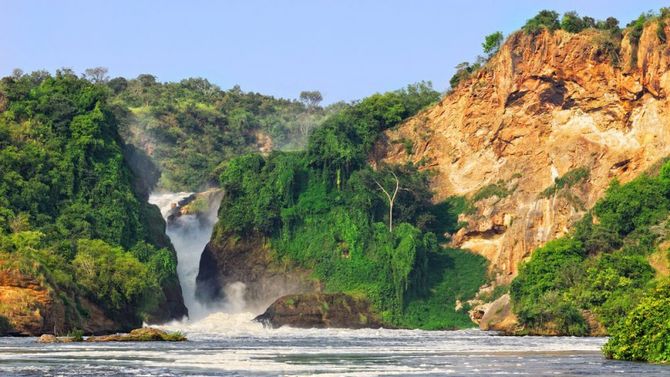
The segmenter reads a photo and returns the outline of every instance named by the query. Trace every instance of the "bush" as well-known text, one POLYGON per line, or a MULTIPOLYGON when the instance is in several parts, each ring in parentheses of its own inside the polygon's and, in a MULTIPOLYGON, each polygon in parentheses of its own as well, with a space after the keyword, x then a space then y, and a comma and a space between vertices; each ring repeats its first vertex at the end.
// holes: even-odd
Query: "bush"
POLYGON ((137 311, 140 316, 147 314, 155 308, 160 290, 156 277, 141 263, 129 253, 118 247, 114 247, 100 240, 79 240, 77 247, 77 255, 73 261, 73 265, 78 285, 82 287, 91 299, 102 306, 118 318, 122 318, 129 313, 137 311))
POLYGON ((481 67, 481 63, 477 62, 473 64, 467 62, 463 62, 455 67, 456 73, 451 77, 450 82, 450 86, 453 90, 463 81, 470 77, 470 75, 476 71, 481 67))
POLYGON ((498 197, 500 199, 504 198, 510 195, 515 189, 507 189, 507 183, 501 180, 496 183, 489 184, 479 189, 473 196, 471 201, 476 202, 487 199, 494 196, 498 197))
POLYGON ((588 179, 590 173, 587 167, 581 167, 569 171, 561 177, 555 179, 554 184, 543 191, 540 196, 545 198, 549 198, 564 188, 570 188, 588 179))
POLYGON ((584 19, 580 18, 577 12, 572 11, 570 12, 566 12, 563 16, 560 23, 560 27, 561 29, 571 33, 578 33, 588 27, 592 27, 593 25, 588 19, 584 19))
POLYGON ((654 362, 670 362, 670 327, 667 322, 670 317, 670 281, 666 278, 639 303, 633 310, 629 312, 625 319, 611 329, 611 336, 603 349, 606 357, 621 360, 634 360, 654 362))
POLYGON ((601 227, 612 230, 620 236, 626 236, 636 229, 648 226, 663 219, 667 215, 670 204, 667 194, 670 187, 661 180, 644 175, 622 186, 615 180, 609 187, 604 198, 597 203, 593 211, 600 221, 601 227))
POLYGON ((559 15, 556 11, 542 10, 535 16, 527 21, 525 25, 521 28, 525 31, 530 34, 536 34, 540 31, 547 28, 550 32, 556 30, 560 28, 559 15))
POLYGON ((503 36, 502 32, 498 31, 486 36, 485 40, 482 44, 483 52, 489 56, 489 57, 495 54, 499 49, 503 41, 503 36))

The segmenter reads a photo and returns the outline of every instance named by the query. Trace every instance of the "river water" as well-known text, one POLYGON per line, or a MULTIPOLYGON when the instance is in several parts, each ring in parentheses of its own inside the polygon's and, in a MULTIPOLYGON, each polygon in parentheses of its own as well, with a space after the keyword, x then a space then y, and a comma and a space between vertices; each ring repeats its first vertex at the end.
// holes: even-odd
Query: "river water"
POLYGON ((506 337, 476 330, 452 331, 382 330, 302 330, 286 328, 271 330, 250 321, 252 315, 215 313, 195 323, 175 323, 165 327, 184 331, 190 341, 175 343, 142 343, 62 344, 38 345, 35 338, 0 338, 0 375, 39 376, 259 376, 393 376, 397 375, 418 376, 467 375, 586 376, 670 376, 670 366, 605 360, 599 350, 605 339, 599 338, 544 337, 506 337))
MULTIPOLYGON (((310 329, 267 329, 252 320, 257 313, 248 313, 242 299, 243 287, 233 287, 227 302, 201 303, 195 299, 195 284, 200 254, 210 236, 216 217, 220 196, 210 207, 205 216, 184 215, 166 228, 178 254, 178 270, 184 298, 192 318, 161 326, 168 330, 184 332, 190 341, 175 343, 102 343, 38 344, 35 338, 0 338, 0 375, 37 376, 350 376, 432 376, 453 375, 602 376, 622 375, 639 376, 670 376, 670 366, 664 366, 604 360, 600 351, 604 338, 538 337, 507 337, 476 330, 455 331, 310 329)), ((151 201, 159 206, 166 217, 173 203, 189 193, 164 193, 152 195, 151 201)))

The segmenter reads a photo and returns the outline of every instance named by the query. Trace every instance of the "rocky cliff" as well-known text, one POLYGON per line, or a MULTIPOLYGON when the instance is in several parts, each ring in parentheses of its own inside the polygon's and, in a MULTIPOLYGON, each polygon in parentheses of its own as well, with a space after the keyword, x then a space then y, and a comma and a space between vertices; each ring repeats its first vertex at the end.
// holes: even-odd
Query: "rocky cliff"
POLYGON ((254 312, 262 312, 276 299, 287 294, 296 294, 310 292, 318 290, 317 284, 309 278, 309 272, 298 268, 279 264, 272 259, 272 252, 266 238, 257 234, 248 234, 243 237, 227 231, 222 226, 216 225, 211 240, 206 246, 201 256, 198 276, 196 281, 197 285, 196 294, 199 300, 203 302, 209 302, 229 299, 227 290, 242 283, 244 288, 243 297, 245 309, 254 312))
POLYGON ((113 332, 126 326, 110 320, 99 307, 84 298, 76 299, 67 292, 55 290, 39 264, 32 265, 31 271, 24 271, 15 263, 20 257, 0 253, 0 335, 33 336, 44 333, 65 334, 74 329, 83 329, 86 333, 100 334, 113 332), (85 317, 80 315, 80 311, 88 313, 85 317))
MULTIPOLYGON (((604 43, 607 37, 601 31, 587 30, 577 34, 545 31, 535 35, 518 32, 510 36, 495 56, 481 69, 443 98, 440 102, 387 133, 384 141, 378 145, 375 159, 396 163, 412 162, 435 173, 432 183, 438 201, 457 194, 471 198, 472 208, 460 218, 466 225, 452 236, 452 244, 481 254, 488 258, 499 283, 507 283, 516 275, 518 264, 540 245, 565 233, 604 192, 614 178, 624 182, 636 176, 670 153, 670 102, 666 99, 670 91, 670 44, 661 40, 657 24, 653 23, 646 26, 637 45, 626 35, 614 45, 604 43)), ((662 31, 670 35, 667 25, 662 31)))

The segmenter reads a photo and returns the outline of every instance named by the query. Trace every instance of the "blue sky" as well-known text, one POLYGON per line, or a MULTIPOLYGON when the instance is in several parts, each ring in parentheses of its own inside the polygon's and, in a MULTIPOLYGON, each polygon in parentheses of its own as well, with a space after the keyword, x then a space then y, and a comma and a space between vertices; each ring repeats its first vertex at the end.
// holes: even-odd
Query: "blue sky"
POLYGON ((111 76, 135 77, 141 73, 152 73, 162 81, 176 81, 188 77, 204 77, 225 89, 238 84, 245 90, 295 99, 301 90, 321 90, 327 103, 360 98, 373 93, 396 89, 421 80, 431 80, 439 91, 446 89, 455 65, 480 54, 482 37, 498 29, 508 35, 541 9, 552 9, 562 12, 572 10, 596 18, 617 17, 623 26, 644 11, 670 5, 667 1, 645 0, 508 0, 452 1, 409 0, 403 1, 327 0, 163 1, 124 0, 98 1, 0 0, 0 76, 9 75, 14 67, 28 71, 69 67, 80 73, 87 67, 104 66, 109 68, 111 76))

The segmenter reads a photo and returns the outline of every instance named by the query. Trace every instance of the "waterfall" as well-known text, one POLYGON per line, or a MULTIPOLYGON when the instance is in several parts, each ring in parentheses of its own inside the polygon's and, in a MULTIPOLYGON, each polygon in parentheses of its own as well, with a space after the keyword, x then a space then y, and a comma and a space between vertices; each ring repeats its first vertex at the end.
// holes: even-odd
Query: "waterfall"
POLYGON ((218 219, 217 215, 222 195, 218 189, 196 194, 207 201, 207 208, 200 208, 197 213, 177 214, 180 201, 184 202, 193 199, 193 193, 182 192, 178 193, 152 193, 148 201, 158 206, 167 224, 166 233, 170 239, 176 251, 178 262, 177 271, 182 291, 184 302, 189 312, 189 320, 199 320, 214 311, 223 309, 223 303, 203 303, 196 299, 196 278, 198 274, 201 254, 212 234, 213 228, 218 219))

